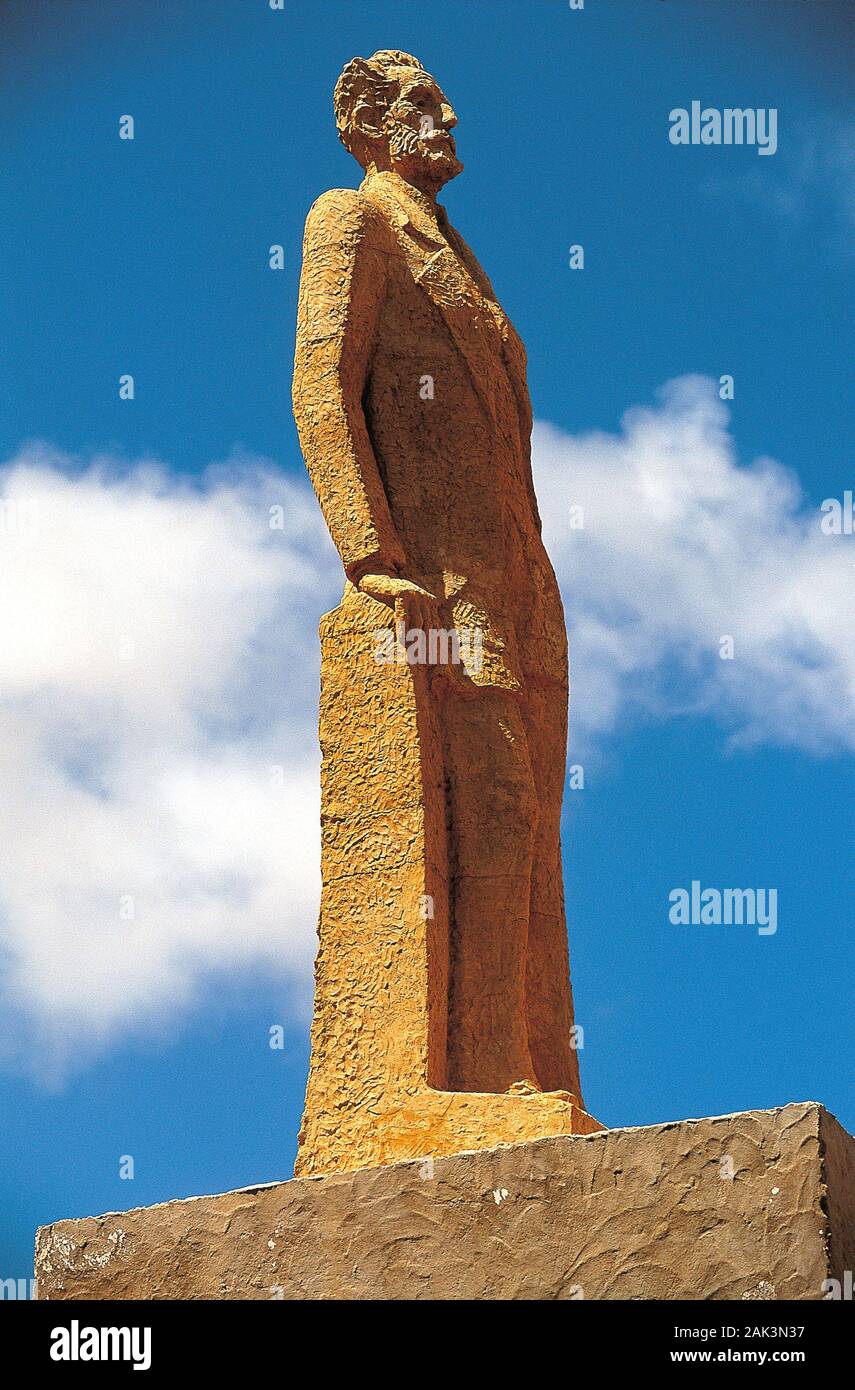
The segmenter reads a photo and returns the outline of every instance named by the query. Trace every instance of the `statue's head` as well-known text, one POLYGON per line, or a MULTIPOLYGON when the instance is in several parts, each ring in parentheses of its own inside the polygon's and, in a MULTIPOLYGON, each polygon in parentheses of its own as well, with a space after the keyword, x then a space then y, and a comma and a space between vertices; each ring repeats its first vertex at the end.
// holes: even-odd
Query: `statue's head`
POLYGON ((436 81, 412 55, 396 50, 380 50, 368 59, 354 58, 345 67, 334 89, 334 108, 337 127, 343 144, 367 171, 392 170, 423 191, 432 195, 462 170, 451 133, 457 117, 436 81))

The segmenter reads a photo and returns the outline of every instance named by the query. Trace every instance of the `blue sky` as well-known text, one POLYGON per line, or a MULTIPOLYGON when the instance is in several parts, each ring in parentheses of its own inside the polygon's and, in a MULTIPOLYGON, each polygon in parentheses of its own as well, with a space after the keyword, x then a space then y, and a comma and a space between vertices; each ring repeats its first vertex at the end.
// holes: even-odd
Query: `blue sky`
POLYGON ((588 0, 581 13, 556 0, 510 3, 302 0, 175 0, 170 4, 7 0, 0 18, 0 139, 7 190, 2 307, 6 323, 0 439, 8 495, 44 495, 52 545, 12 556, 21 580, 21 657, 2 695, 13 787, 1 824, 16 846, 0 868, 0 1278, 27 1275, 36 1224, 291 1175, 307 1061, 307 967, 314 909, 313 713, 317 617, 336 600, 337 572, 306 494, 289 397, 300 242, 307 208, 322 190, 358 183, 359 171, 334 136, 330 91, 345 60, 387 46, 416 52, 455 103, 463 174, 442 197, 527 344, 542 510, 569 608, 573 686, 571 753, 586 765, 585 789, 567 793, 564 834, 572 960, 587 1106, 608 1125, 640 1124, 818 1098, 852 1130, 852 537, 820 538, 818 506, 853 485, 851 334, 855 177, 848 5, 784 0, 588 0), (669 145, 668 112, 697 99, 707 105, 777 108, 779 151, 669 145), (669 924, 668 892, 691 883, 778 888, 778 932, 669 924), (139 840, 155 891, 142 895, 137 958, 129 966, 127 938, 87 935, 117 857, 132 878, 139 840), (139 649, 133 680, 119 682, 89 643, 120 633, 132 607, 139 649), (163 806, 180 809, 182 860, 174 875, 151 828, 163 806), (286 794, 273 813, 253 782, 254 770, 282 763, 286 794), (249 534, 271 500, 287 507, 285 538, 249 534), (591 522, 574 540, 565 513, 582 498, 591 522), (715 647, 733 629, 738 655, 725 673, 715 647), (715 395, 723 372, 736 380, 727 412, 715 395), (119 116, 134 114, 134 142, 118 140, 119 116), (135 400, 118 399, 121 373, 135 375, 135 400), (567 267, 572 243, 585 245, 585 271, 567 267), (267 266, 272 243, 285 247, 285 270, 267 266), (271 1051, 267 1033, 281 1021, 286 1047, 271 1051), (309 556, 308 583, 295 579, 294 557, 309 556), (118 1178, 123 1154, 135 1158, 134 1181, 118 1178))

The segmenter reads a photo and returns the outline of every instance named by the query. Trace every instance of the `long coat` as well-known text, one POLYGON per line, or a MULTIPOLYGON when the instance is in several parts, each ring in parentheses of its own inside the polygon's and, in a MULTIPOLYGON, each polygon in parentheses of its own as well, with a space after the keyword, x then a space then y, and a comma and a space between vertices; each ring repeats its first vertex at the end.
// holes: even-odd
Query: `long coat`
POLYGON ((294 407, 302 445, 316 493, 349 577, 355 581, 373 569, 391 569, 436 594, 445 627, 481 631, 479 660, 461 651, 473 684, 524 691, 530 682, 567 687, 565 619, 554 573, 542 543, 530 463, 531 414, 523 344, 498 303, 490 282, 444 212, 392 172, 369 175, 358 190, 332 190, 316 200, 307 219, 298 319, 294 407))
POLYGON ((524 348, 475 258, 439 208, 392 172, 367 176, 359 190, 329 191, 314 204, 307 221, 299 307, 294 389, 295 416, 310 476, 350 581, 383 569, 420 584, 437 596, 443 627, 465 635, 452 690, 436 706, 441 726, 451 880, 448 1084, 453 1091, 500 1092, 522 1082, 579 1096, 578 1064, 570 1036, 572 1018, 559 834, 567 719, 567 649, 561 598, 542 540, 530 466, 531 409, 526 385, 524 348))

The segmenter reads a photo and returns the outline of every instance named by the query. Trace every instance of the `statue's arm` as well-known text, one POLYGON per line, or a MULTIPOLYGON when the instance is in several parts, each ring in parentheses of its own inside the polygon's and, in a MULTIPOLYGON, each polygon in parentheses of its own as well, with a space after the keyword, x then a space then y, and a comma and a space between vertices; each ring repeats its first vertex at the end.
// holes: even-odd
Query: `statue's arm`
POLYGON ((349 578, 357 584, 366 573, 398 573, 406 561, 393 523, 361 403, 385 291, 389 252, 376 211, 354 190, 334 190, 318 199, 307 217, 299 297, 293 397, 294 412, 305 462, 331 534, 349 578))

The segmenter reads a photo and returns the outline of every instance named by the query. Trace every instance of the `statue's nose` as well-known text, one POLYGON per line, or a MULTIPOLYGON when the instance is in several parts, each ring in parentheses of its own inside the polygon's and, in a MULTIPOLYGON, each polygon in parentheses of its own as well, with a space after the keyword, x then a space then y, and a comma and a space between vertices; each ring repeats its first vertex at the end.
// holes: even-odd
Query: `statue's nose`
POLYGON ((446 103, 441 104, 441 114, 442 124, 445 129, 449 130, 455 127, 457 123, 457 117, 452 107, 446 103))

